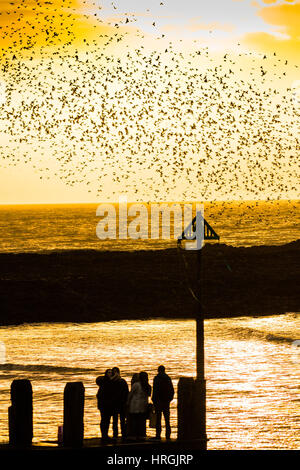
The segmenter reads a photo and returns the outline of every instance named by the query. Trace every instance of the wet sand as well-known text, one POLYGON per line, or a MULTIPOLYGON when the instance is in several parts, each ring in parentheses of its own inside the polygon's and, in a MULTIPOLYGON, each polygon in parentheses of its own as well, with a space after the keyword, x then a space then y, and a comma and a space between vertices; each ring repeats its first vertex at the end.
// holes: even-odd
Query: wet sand
MULTIPOLYGON (((194 317, 197 307, 188 287, 197 292, 196 273, 196 252, 183 251, 184 260, 175 248, 167 250, 123 252, 84 251, 67 251, 43 253, 0 254, 0 324, 4 325, 37 322, 88 322, 161 317, 174 318, 189 318, 194 317)), ((201 277, 203 307, 206 318, 275 314, 300 311, 300 240, 285 245, 239 248, 218 244, 206 244, 202 251, 201 277)))

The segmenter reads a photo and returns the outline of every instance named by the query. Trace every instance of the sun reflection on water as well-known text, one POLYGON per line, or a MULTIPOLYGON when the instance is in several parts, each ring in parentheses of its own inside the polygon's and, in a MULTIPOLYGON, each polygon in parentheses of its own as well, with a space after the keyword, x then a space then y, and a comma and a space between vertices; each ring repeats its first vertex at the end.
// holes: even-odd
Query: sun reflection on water
MULTIPOLYGON (((95 396, 97 391, 95 378, 109 366, 118 365, 124 378, 129 382, 134 371, 146 370, 149 374, 151 385, 158 365, 164 364, 176 385, 180 376, 193 376, 195 372, 195 325, 193 321, 171 320, 160 320, 111 322, 88 324, 39 324, 0 328, 0 339, 6 348, 6 364, 0 365, 0 438, 3 442, 8 440, 7 415, 10 382, 15 378, 25 377, 32 380, 34 396, 34 441, 38 442, 56 439, 58 425, 62 423, 63 409, 63 389, 67 381, 83 381, 86 392, 85 419, 85 437, 99 437, 99 419, 95 396)), ((300 338, 300 317, 294 313, 272 317, 211 320, 205 321, 207 397, 207 430, 210 449, 299 449, 299 367, 295 364, 292 343, 300 338)), ((176 426, 176 395, 172 405, 172 425, 176 426)))

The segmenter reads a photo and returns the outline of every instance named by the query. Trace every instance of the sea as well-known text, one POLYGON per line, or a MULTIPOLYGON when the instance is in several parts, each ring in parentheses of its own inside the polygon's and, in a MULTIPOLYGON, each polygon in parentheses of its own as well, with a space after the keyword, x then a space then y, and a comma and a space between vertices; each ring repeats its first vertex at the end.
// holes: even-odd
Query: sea
MULTIPOLYGON (((63 390, 68 381, 82 381, 85 387, 85 438, 100 438, 99 415, 96 404, 97 386, 95 380, 108 367, 119 366, 122 375, 129 383, 133 373, 143 370, 148 372, 151 385, 158 365, 164 364, 176 387, 180 376, 195 376, 195 322, 191 320, 162 319, 112 321, 95 323, 39 323, 0 327, 0 443, 8 442, 8 408, 10 404, 10 385, 14 378, 29 378, 33 386, 34 443, 42 445, 56 445, 58 427, 63 421, 63 390)), ((213 319, 205 321, 205 365, 207 385, 207 432, 209 449, 300 449, 300 443, 300 312, 287 312, 281 315, 276 315, 213 319)), ((95 233, 99 218, 96 214, 97 204, 62 205, 0 206, 0 252, 9 253, 32 252, 46 252, 50 250, 148 250, 176 247, 176 239, 118 239, 100 240, 95 233)), ((204 217, 220 237, 220 242, 235 246, 280 245, 300 239, 300 201, 260 202, 209 203, 204 206, 204 217)), ((176 438, 176 419, 177 393, 171 407, 172 436, 176 438)), ((148 429, 148 434, 153 436, 153 429, 148 429)))
MULTIPOLYGON (((119 225, 124 226, 124 216, 122 212, 118 213, 119 205, 107 203, 93 204, 24 205, 0 205, 0 252, 40 252, 52 250, 79 250, 84 249, 107 250, 122 250, 129 251, 142 249, 147 250, 171 248, 176 246, 176 238, 172 230, 174 220, 171 213, 170 238, 162 238, 162 229, 158 239, 151 239, 151 211, 154 204, 148 203, 143 204, 147 213, 142 220, 148 222, 148 236, 141 238, 126 237, 122 238, 118 237, 119 225), (116 214, 110 213, 110 225, 113 227, 115 221, 117 236, 105 239, 99 239, 95 231, 102 217, 97 215, 97 210, 101 206, 107 210, 114 207, 116 214)), ((203 211, 204 217, 220 237, 220 243, 236 246, 277 245, 291 242, 300 238, 300 200, 294 201, 214 202, 204 204, 203 211)), ((164 203, 170 207, 174 204, 184 205, 181 203, 164 203)), ((133 218, 128 215, 127 220, 129 225, 133 218)), ((163 226, 166 222, 161 218, 159 224, 163 226)), ((128 204, 128 213, 132 205, 128 204)))

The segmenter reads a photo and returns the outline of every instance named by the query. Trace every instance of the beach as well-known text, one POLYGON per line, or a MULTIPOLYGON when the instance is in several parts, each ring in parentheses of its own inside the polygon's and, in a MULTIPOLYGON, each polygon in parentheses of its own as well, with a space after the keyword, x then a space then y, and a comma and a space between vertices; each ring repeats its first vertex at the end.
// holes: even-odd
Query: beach
MULTIPOLYGON (((75 250, 52 251, 45 253, 0 253, 0 279, 1 325, 8 325, 37 322, 89 322, 125 319, 170 318, 193 318, 196 312, 197 305, 191 291, 197 295, 198 285, 196 281, 197 269, 196 264, 197 256, 195 251, 168 249, 153 251, 117 251, 75 250)), ((234 247, 221 244, 206 244, 202 251, 201 276, 201 297, 205 318, 215 318, 251 315, 266 315, 300 311, 299 279, 300 269, 300 240, 283 245, 270 246, 234 247)))

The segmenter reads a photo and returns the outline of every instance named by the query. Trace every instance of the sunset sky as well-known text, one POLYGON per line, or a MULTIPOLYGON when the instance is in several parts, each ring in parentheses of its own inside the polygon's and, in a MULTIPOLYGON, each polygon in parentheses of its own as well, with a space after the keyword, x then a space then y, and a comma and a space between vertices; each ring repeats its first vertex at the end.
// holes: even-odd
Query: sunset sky
POLYGON ((6 1, 0 0, 1 69, 0 81, 0 203, 31 203, 96 202, 104 200, 118 200, 119 195, 126 195, 129 200, 211 200, 299 198, 297 175, 299 171, 300 77, 300 1, 278 0, 185 0, 126 0, 122 1, 36 0, 6 1))

